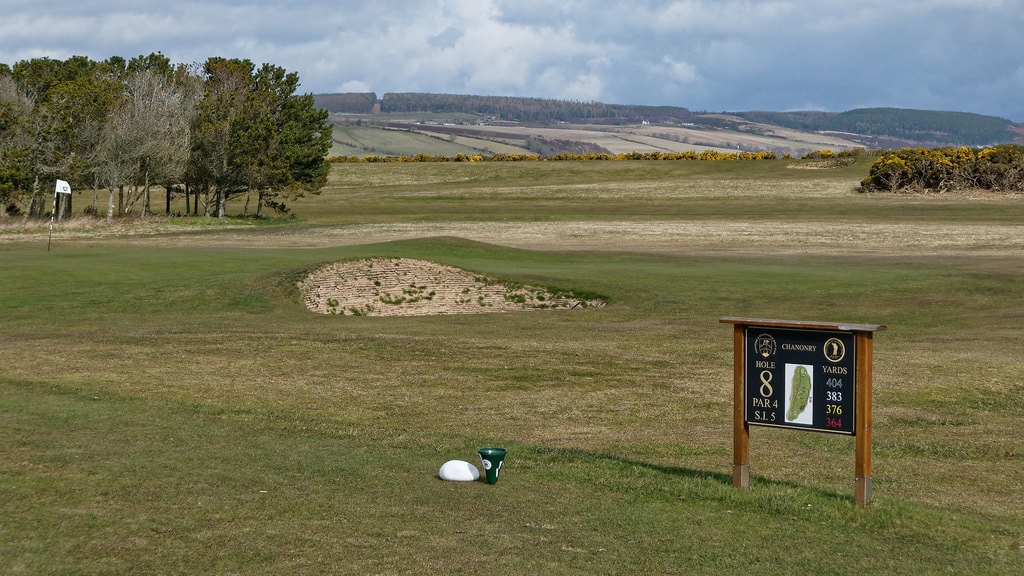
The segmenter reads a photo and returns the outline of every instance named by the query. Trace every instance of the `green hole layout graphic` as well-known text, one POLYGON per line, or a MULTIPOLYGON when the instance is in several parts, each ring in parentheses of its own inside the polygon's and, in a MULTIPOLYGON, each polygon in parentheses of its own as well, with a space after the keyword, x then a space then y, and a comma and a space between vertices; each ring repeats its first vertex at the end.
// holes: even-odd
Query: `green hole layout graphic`
POLYGON ((797 422, 808 406, 811 399, 812 383, 811 376, 804 365, 795 365, 793 369, 793 374, 790 380, 790 389, 788 406, 788 410, 786 414, 786 420, 790 422, 797 422))

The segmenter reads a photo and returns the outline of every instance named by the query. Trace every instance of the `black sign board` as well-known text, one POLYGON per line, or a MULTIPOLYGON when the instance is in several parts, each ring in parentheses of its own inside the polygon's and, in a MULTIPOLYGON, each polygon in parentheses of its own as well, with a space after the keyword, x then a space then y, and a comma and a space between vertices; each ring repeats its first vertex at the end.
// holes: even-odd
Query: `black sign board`
POLYGON ((887 327, 880 325, 726 317, 719 321, 733 325, 734 357, 733 386, 733 484, 749 490, 749 426, 754 425, 801 429, 855 436, 855 472, 854 501, 864 506, 871 498, 872 366, 873 334, 887 327))
POLYGON ((750 425, 782 427, 851 435, 855 434, 856 355, 855 334, 850 332, 750 326, 746 326, 744 334, 745 378, 745 399, 744 421, 750 425))

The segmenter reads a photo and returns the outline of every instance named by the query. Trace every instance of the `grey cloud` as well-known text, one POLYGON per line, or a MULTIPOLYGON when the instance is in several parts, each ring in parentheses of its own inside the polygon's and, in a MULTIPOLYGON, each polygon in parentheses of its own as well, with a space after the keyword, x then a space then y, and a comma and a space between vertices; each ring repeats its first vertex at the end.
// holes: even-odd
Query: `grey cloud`
POLYGON ((277 64, 300 73, 304 90, 323 93, 354 86, 375 91, 423 91, 585 99, 621 103, 676 105, 698 110, 792 109, 811 108, 837 111, 866 105, 970 111, 1024 120, 1024 106, 1018 102, 1024 83, 1020 54, 1024 54, 1024 10, 1010 0, 860 0, 716 0, 603 2, 527 0, 403 0, 382 2, 310 0, 284 4, 270 1, 158 2, 151 0, 83 0, 75 3, 8 0, 0 27, 0 62, 43 56, 63 58, 79 53, 96 59, 162 52, 176 62, 202 61, 211 56, 238 57, 277 64))

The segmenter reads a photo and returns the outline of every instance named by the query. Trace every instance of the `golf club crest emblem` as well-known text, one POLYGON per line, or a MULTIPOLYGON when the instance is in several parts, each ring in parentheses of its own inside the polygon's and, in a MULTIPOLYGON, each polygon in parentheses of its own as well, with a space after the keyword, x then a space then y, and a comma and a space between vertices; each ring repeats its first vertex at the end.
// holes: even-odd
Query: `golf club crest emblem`
POLYGON ((775 338, 771 334, 762 333, 754 340, 754 349, 757 354, 764 358, 767 358, 774 355, 777 350, 777 346, 775 338))

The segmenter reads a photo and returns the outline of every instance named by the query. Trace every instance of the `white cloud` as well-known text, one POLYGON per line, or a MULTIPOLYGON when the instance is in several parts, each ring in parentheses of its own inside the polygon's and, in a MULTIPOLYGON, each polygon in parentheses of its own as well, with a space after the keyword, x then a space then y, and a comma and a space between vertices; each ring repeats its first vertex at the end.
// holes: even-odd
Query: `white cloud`
POLYGON ((355 93, 360 93, 371 92, 373 91, 371 86, 362 81, 356 80, 345 82, 339 85, 336 90, 339 92, 346 93, 350 92, 355 93))
POLYGON ((605 93, 606 88, 603 75, 592 71, 586 71, 573 74, 561 68, 551 67, 541 72, 538 79, 537 85, 545 96, 564 100, 587 101, 600 101, 605 93))
POLYGON ((687 62, 677 61, 668 56, 664 56, 661 63, 660 71, 663 71, 666 79, 676 83, 687 83, 692 82, 698 79, 698 75, 695 66, 687 62))
POLYGON ((649 17, 656 31, 663 32, 688 32, 703 36, 715 34, 757 33, 790 15, 794 11, 793 2, 784 1, 770 2, 743 0, 732 0, 713 2, 698 0, 680 0, 663 7, 659 6, 651 9, 649 17))

